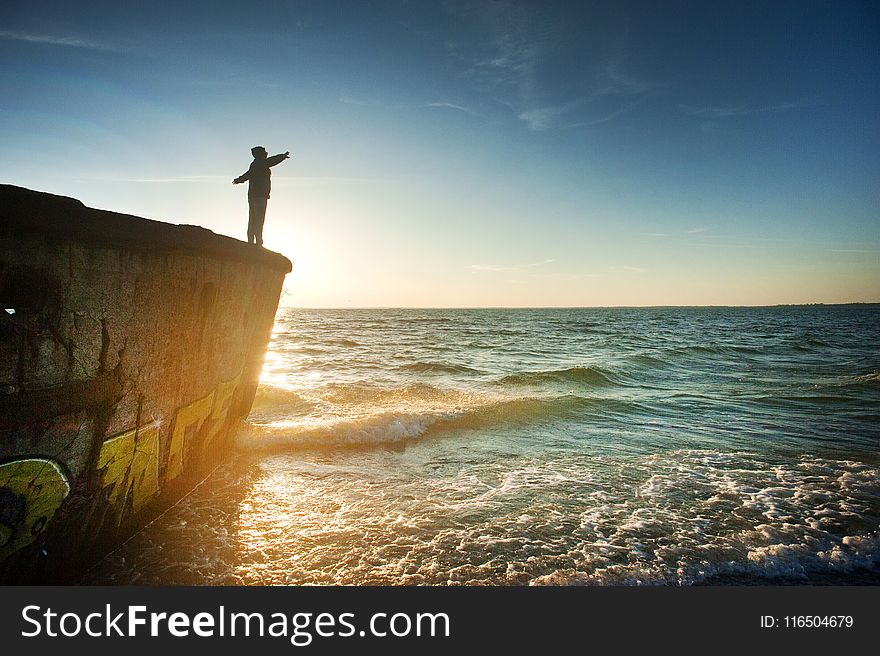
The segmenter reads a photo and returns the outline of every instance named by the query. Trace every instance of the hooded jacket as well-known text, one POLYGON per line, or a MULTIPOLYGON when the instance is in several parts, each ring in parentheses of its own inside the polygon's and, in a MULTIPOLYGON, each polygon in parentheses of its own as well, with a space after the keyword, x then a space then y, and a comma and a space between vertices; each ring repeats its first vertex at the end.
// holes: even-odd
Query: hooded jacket
POLYGON ((235 182, 239 184, 249 180, 248 193, 248 198, 269 198, 271 189, 271 172, 270 167, 277 165, 285 159, 285 154, 280 154, 262 159, 254 159, 247 172, 236 178, 235 182))

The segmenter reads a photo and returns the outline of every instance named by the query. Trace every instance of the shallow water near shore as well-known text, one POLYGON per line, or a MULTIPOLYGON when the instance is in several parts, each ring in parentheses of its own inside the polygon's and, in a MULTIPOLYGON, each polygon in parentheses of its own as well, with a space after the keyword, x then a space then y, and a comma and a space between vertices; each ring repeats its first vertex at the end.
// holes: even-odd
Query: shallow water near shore
POLYGON ((190 495, 86 574, 84 584, 544 584, 859 583, 880 581, 880 306, 814 306, 810 307, 502 310, 279 310, 255 404, 231 458, 190 495))

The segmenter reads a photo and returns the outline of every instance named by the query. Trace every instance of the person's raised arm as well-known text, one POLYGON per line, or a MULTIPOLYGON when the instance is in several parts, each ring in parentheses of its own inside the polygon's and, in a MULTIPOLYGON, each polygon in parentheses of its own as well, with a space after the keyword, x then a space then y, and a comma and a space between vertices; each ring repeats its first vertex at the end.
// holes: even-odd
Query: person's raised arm
POLYGON ((267 161, 267 165, 270 167, 274 166, 289 158, 290 156, 289 151, 282 154, 278 154, 268 158, 267 161))
POLYGON ((233 180, 233 184, 240 184, 248 180, 249 178, 250 170, 249 170, 233 180))

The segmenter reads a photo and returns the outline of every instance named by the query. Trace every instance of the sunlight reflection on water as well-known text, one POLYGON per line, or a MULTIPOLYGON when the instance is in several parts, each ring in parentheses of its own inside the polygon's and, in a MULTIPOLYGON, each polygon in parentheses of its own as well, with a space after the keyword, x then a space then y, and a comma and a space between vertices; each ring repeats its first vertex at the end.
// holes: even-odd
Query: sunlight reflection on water
POLYGON ((417 584, 698 583, 733 576, 805 583, 827 574, 854 579, 876 569, 880 523, 880 375, 880 310, 870 308, 821 308, 462 311, 448 310, 280 311, 251 417, 238 437, 239 454, 202 488, 98 569, 96 582, 417 584))

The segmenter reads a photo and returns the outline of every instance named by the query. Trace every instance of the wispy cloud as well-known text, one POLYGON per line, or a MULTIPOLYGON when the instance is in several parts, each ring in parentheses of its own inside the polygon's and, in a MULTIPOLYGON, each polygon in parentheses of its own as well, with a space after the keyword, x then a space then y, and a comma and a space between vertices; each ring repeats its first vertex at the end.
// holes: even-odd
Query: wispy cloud
POLYGON ((390 103, 373 99, 357 98, 343 92, 338 98, 341 103, 355 106, 396 109, 426 109, 431 108, 448 109, 464 113, 476 117, 481 118, 484 116, 479 112, 459 103, 450 101, 430 101, 415 103, 390 103))
POLYGON ((422 105, 425 107, 450 109, 462 112, 472 116, 483 118, 482 114, 466 106, 450 102, 429 102, 422 105))
POLYGON ((651 86, 643 80, 636 77, 625 69, 626 50, 621 42, 614 50, 612 54, 602 62, 600 69, 602 74, 610 84, 601 90, 606 94, 639 94, 650 90, 651 86))
POLYGON ((529 128, 534 131, 543 131, 559 125, 559 119, 563 116, 570 113, 586 101, 583 99, 577 99, 566 103, 554 106, 538 107, 521 111, 517 117, 526 122, 529 128))
POLYGON ((705 227, 695 227, 684 231, 668 232, 653 232, 641 233, 643 236, 655 238, 669 238, 684 235, 693 235, 706 233, 710 230, 705 227))
POLYGON ((641 96, 635 100, 619 107, 604 115, 584 121, 572 124, 570 127, 588 127, 597 125, 611 121, 624 114, 634 109, 645 101, 646 96, 641 96))
POLYGON ((792 101, 766 105, 750 105, 746 104, 730 105, 718 105, 696 106, 680 104, 679 109, 686 114, 696 116, 716 119, 743 116, 780 113, 793 110, 802 106, 801 102, 792 101))
POLYGON ((522 103, 527 107, 518 113, 518 118, 526 122, 527 126, 534 131, 542 131, 550 129, 564 129, 578 127, 587 127, 609 122, 638 107, 646 98, 647 85, 633 82, 628 82, 619 86, 602 86, 588 93, 566 101, 552 104, 538 104, 538 98, 523 96, 522 103))
POLYGON ((23 32, 0 30, 0 39, 20 41, 31 43, 106 51, 118 51, 116 46, 103 42, 71 36, 61 36, 42 34, 35 34, 23 32))
POLYGON ((462 74, 494 105, 506 107, 533 132, 587 126, 611 121, 634 109, 652 86, 627 69, 628 53, 625 34, 615 39, 605 39, 603 43, 583 43, 583 34, 567 22, 563 16, 539 5, 493 2, 476 5, 470 13, 480 35, 479 41, 467 45, 458 40, 446 44, 450 57, 463 68, 462 74))

